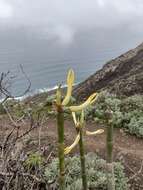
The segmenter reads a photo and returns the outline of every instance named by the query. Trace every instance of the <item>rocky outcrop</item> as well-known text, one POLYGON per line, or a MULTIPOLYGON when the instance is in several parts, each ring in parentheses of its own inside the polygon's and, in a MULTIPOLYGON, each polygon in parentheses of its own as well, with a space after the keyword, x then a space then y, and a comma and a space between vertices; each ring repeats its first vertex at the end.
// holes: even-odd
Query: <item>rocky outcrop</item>
POLYGON ((83 82, 78 85, 74 90, 74 94, 78 99, 85 98, 91 94, 93 92, 103 90, 107 90, 111 92, 115 93, 119 95, 126 95, 128 96, 136 94, 143 94, 143 42, 142 44, 135 48, 135 49, 131 50, 115 59, 112 60, 105 64, 102 69, 98 71, 83 82))

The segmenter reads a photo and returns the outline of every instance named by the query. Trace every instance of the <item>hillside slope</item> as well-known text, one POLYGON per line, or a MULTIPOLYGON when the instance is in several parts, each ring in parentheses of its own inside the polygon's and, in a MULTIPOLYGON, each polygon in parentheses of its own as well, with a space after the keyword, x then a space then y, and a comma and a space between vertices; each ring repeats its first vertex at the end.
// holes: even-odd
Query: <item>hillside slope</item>
POLYGON ((143 43, 136 47, 135 49, 131 50, 115 59, 112 60, 108 62, 104 65, 102 69, 98 71, 83 82, 78 85, 74 90, 74 94, 78 99, 85 98, 93 92, 98 91, 105 89, 111 92, 113 92, 119 95, 125 95, 129 96, 135 94, 143 94, 143 43))

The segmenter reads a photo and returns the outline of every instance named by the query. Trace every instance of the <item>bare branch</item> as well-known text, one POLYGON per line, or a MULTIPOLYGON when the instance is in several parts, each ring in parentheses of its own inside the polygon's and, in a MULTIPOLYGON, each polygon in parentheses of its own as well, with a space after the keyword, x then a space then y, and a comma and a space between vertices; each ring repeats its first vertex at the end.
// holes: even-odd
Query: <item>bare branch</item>
POLYGON ((136 177, 142 173, 143 167, 143 160, 141 163, 140 169, 133 175, 127 180, 129 181, 135 179, 136 177))

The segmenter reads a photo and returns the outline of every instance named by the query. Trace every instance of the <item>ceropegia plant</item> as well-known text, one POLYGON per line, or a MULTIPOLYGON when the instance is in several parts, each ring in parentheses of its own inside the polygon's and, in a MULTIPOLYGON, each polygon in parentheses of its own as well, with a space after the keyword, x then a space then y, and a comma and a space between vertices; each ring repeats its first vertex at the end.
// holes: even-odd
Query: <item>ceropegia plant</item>
MULTIPOLYGON (((58 147, 59 167, 59 188, 60 190, 64 190, 65 188, 65 181, 64 176, 65 172, 64 155, 65 154, 66 154, 79 143, 80 149, 81 161, 83 181, 83 185, 85 186, 84 190, 88 189, 87 188, 86 176, 85 169, 84 150, 83 142, 82 137, 82 127, 84 122, 83 110, 93 103, 94 103, 97 98, 97 93, 93 93, 85 102, 80 105, 74 106, 68 106, 68 104, 71 98, 72 93, 72 89, 74 82, 74 71, 71 69, 70 69, 67 76, 67 90, 65 98, 62 101, 62 96, 61 89, 60 85, 59 88, 57 90, 56 101, 57 119, 58 139, 58 147), (75 123, 77 130, 78 133, 74 143, 69 147, 68 146, 65 150, 64 143, 64 110, 69 110, 70 112, 74 112, 73 114, 74 116, 75 112, 81 112, 81 115, 80 122, 75 122, 75 123), (79 127, 76 126, 80 125, 79 126, 79 127), (76 124, 79 123, 78 125, 76 124)), ((87 135, 97 134, 99 132, 96 132, 92 133, 87 131, 87 135)), ((100 132, 101 134, 101 129, 100 132)))
POLYGON ((81 113, 79 117, 77 117, 75 112, 72 112, 73 119, 76 130, 77 131, 77 135, 73 144, 70 146, 66 148, 65 147, 65 152, 63 153, 68 154, 78 143, 79 145, 80 158, 81 164, 81 174, 82 178, 83 190, 87 190, 88 189, 87 180, 86 172, 85 161, 85 154, 84 147, 83 136, 84 134, 89 135, 93 135, 100 134, 104 132, 104 130, 100 129, 93 132, 92 132, 85 130, 84 129, 84 123, 85 125, 84 117, 84 110, 81 110, 81 113))
POLYGON ((72 91, 72 87, 74 83, 74 74, 73 70, 69 70, 67 78, 67 84, 68 88, 67 89, 67 93, 63 101, 62 100, 61 86, 58 87, 56 97, 56 101, 57 119, 57 123, 58 141, 58 148, 59 166, 59 188, 60 190, 64 190, 65 188, 65 181, 64 176, 65 172, 64 155, 64 106, 65 106, 69 103, 72 91))
POLYGON ((115 190, 115 183, 114 170, 113 155, 113 123, 111 122, 112 112, 110 109, 108 109, 105 114, 106 115, 107 131, 106 141, 107 155, 107 189, 110 190, 115 190))

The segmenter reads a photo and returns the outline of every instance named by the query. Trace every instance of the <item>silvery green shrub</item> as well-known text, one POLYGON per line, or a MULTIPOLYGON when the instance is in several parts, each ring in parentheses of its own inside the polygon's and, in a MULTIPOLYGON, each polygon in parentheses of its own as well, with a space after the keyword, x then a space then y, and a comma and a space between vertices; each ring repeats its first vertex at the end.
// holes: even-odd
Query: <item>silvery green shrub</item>
POLYGON ((107 108, 110 108, 113 112, 112 116, 111 121, 114 127, 123 128, 128 132, 128 133, 133 134, 139 137, 143 137, 143 123, 142 125, 143 117, 143 95, 136 95, 129 97, 124 98, 120 98, 120 99, 115 95, 110 94, 105 91, 100 94, 98 99, 94 105, 89 107, 86 111, 85 113, 86 115, 86 120, 91 119, 97 122, 106 124, 105 121, 105 112, 107 108))
MULTIPOLYGON (((86 155, 86 166, 88 185, 90 190, 107 190, 107 185, 106 166, 106 161, 102 159, 100 159, 97 155, 93 153, 90 153, 86 155)), ((80 160, 78 155, 75 156, 66 158, 65 162, 66 168, 66 190, 82 190, 82 184, 80 170, 80 160)), ((126 178, 123 170, 124 170, 123 166, 119 163, 115 163, 115 174, 116 190, 126 190, 128 189, 127 182, 127 178, 126 178)), ((58 173, 58 160, 54 159, 50 165, 45 169, 45 177, 47 180, 48 184, 53 183, 51 182, 56 181, 58 173)), ((55 184, 53 184, 50 186, 52 189, 52 185, 55 187, 55 184)))
POLYGON ((130 121, 127 126, 129 131, 131 134, 135 134, 139 137, 143 137, 143 115, 142 117, 138 117, 138 118, 133 116, 130 120, 130 121))

